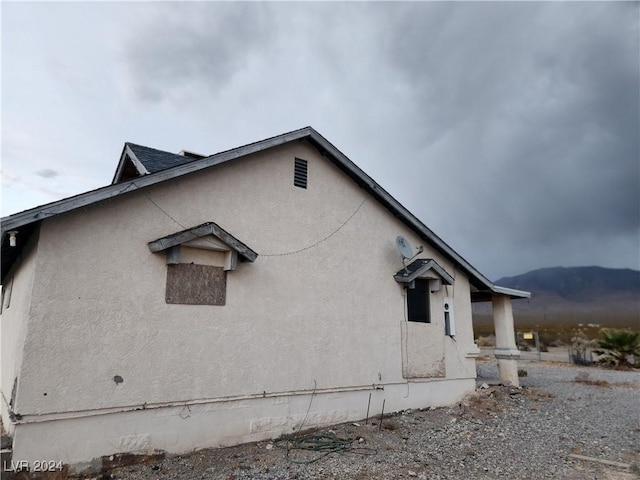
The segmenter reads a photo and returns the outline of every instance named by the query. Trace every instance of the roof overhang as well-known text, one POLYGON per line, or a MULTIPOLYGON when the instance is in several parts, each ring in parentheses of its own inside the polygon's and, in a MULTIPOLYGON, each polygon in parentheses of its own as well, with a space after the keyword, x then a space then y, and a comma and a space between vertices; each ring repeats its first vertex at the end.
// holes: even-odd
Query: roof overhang
POLYGON ((530 292, 503 287, 496 285, 492 285, 490 289, 479 290, 471 292, 471 298, 472 302, 485 302, 492 301, 494 296, 499 295, 507 296, 511 299, 519 299, 530 298, 531 294, 530 292))
POLYGON ((403 269, 399 271, 394 275, 394 279, 398 282, 404 284, 410 284, 418 278, 429 278, 434 276, 442 281, 443 284, 448 285, 453 285, 455 279, 450 275, 433 259, 417 259, 403 269))
MULTIPOLYGON (((227 246, 229 250, 237 252, 241 261, 247 261, 252 262, 257 258, 258 254, 245 244, 213 222, 208 222, 198 226, 177 232, 148 243, 149 250, 154 253, 164 251, 184 244, 189 245, 190 241, 192 245, 202 248, 204 247, 193 242, 208 236, 212 236, 227 246)), ((218 242, 211 244, 208 248, 212 250, 224 250, 218 242)), ((206 243, 204 248, 207 248, 206 243)))

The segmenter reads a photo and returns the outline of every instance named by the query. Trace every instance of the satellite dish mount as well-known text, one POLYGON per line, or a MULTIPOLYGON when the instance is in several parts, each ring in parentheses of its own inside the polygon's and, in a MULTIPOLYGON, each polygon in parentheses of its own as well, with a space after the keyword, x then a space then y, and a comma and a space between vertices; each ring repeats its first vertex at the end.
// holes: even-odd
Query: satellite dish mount
POLYGON ((401 255, 403 264, 406 273, 407 264, 412 260, 418 255, 424 251, 424 249, 422 245, 418 247, 416 254, 413 247, 407 239, 401 235, 396 236, 396 247, 401 255))

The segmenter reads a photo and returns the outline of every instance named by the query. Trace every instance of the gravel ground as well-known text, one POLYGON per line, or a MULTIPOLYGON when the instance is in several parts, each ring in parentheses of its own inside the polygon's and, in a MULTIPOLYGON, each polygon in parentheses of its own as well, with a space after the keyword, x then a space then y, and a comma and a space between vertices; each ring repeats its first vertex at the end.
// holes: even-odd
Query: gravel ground
MULTIPOLYGON (((454 407, 411 411, 386 417, 380 430, 379 419, 370 420, 369 425, 348 423, 312 433, 333 435, 353 441, 349 450, 331 454, 313 463, 303 464, 292 463, 285 458, 285 450, 269 441, 222 449, 203 450, 186 455, 168 457, 158 463, 117 469, 100 477, 126 480, 143 479, 170 480, 221 479, 227 480, 326 479, 395 479, 400 478, 435 479, 597 479, 624 480, 640 478, 640 372, 620 372, 548 362, 521 362, 521 367, 529 374, 522 379, 522 389, 499 386, 480 388, 462 403, 454 407), (632 465, 630 470, 567 457, 572 453, 632 465)), ((492 362, 481 360, 478 364, 479 383, 497 376, 497 366, 492 362)), ((300 460, 311 458, 300 450, 291 450, 290 458, 300 460)))

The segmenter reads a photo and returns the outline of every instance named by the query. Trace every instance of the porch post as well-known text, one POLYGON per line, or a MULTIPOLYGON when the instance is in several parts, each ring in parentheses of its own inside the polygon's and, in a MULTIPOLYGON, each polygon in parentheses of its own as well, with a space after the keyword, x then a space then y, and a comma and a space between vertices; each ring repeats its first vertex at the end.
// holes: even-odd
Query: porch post
POLYGON ((508 296, 496 294, 492 296, 493 316, 496 341, 496 347, 494 354, 498 361, 500 379, 514 386, 519 386, 518 371, 518 366, 517 362, 520 357, 519 351, 516 346, 514 330, 514 324, 511 300, 508 296))

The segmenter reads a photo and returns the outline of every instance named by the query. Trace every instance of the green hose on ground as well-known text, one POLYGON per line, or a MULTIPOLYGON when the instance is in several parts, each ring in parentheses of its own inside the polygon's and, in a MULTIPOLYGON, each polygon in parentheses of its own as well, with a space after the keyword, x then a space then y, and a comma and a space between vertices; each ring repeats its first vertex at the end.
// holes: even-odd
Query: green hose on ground
POLYGON ((363 455, 374 455, 378 452, 374 449, 363 447, 353 447, 354 440, 348 439, 344 439, 331 435, 319 435, 287 436, 274 441, 274 445, 282 449, 286 449, 286 458, 290 463, 307 464, 315 462, 333 453, 344 452, 363 455), (297 459, 291 457, 291 452, 295 450, 300 450, 308 452, 315 452, 318 454, 311 458, 297 459))

